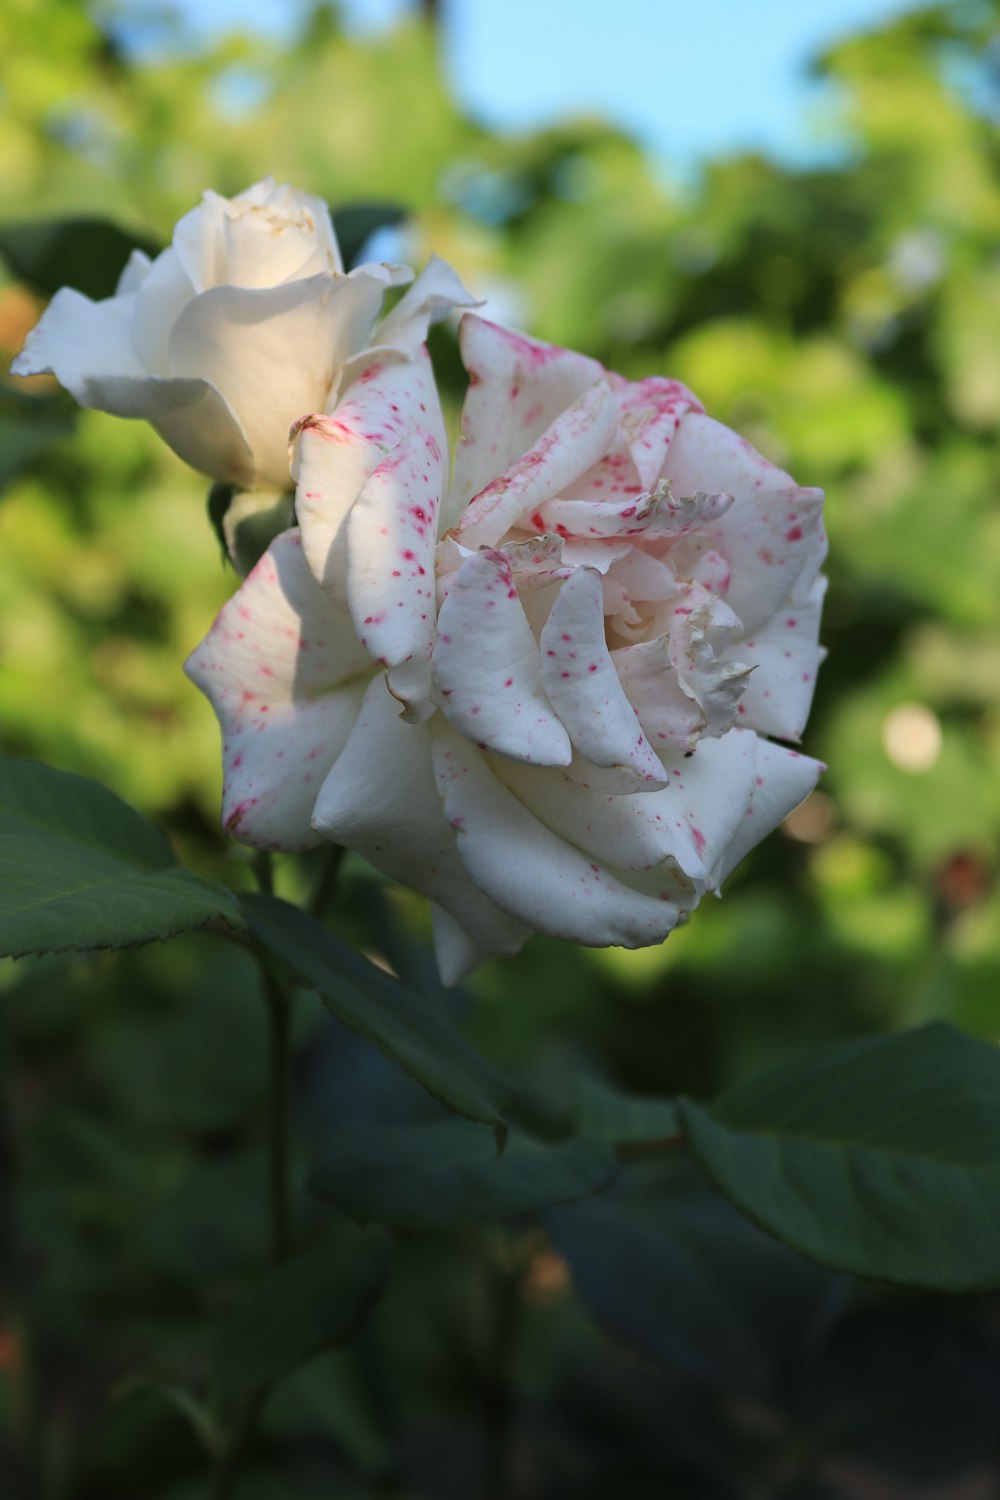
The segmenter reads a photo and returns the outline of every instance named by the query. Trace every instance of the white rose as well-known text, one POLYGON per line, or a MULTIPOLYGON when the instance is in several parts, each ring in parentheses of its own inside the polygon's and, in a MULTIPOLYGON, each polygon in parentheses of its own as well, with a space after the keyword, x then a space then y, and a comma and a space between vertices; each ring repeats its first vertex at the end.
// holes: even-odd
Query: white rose
POLYGON ((535 930, 594 946, 656 944, 810 791, 823 767, 766 736, 797 740, 806 721, 822 651, 817 642, 825 548, 819 490, 802 489, 704 411, 684 386, 657 377, 631 384, 588 359, 466 316, 461 341, 471 381, 451 486, 446 486, 442 424, 428 362, 382 357, 348 388, 334 416, 304 420, 297 434, 297 528, 278 538, 187 665, 214 705, 224 728, 225 824, 240 839, 260 846, 293 850, 327 836, 431 899, 439 964, 452 981, 491 953, 513 951, 535 930))
POLYGON ((148 420, 183 460, 215 479, 247 488, 282 490, 288 488, 288 432, 303 413, 328 410, 352 361, 374 345, 414 354, 426 335, 428 323, 458 305, 473 303, 446 264, 435 258, 377 332, 373 332, 386 290, 412 280, 410 269, 381 262, 365 264, 345 275, 329 211, 319 198, 266 178, 231 200, 206 191, 201 204, 178 221, 171 246, 153 260, 134 251, 113 297, 96 302, 68 287, 58 291, 11 368, 16 375, 54 374, 83 406, 148 420))

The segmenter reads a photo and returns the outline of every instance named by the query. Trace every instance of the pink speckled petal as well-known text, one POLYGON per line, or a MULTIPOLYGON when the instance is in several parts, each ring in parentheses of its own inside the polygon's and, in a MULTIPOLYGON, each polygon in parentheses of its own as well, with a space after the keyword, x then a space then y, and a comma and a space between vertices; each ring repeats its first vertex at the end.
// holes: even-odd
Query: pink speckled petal
POLYGON ((221 393, 242 425, 253 452, 258 488, 289 489, 288 430, 305 414, 323 409, 340 364, 364 342, 381 302, 383 287, 375 278, 342 277, 329 273, 262 290, 217 285, 188 303, 174 325, 168 345, 171 374, 204 378, 221 393))
POLYGON ((638 947, 661 942, 676 923, 679 912, 674 904, 641 893, 544 825, 494 774, 482 753, 447 726, 434 729, 434 770, 447 817, 457 831, 459 855, 471 879, 497 905, 537 930, 586 945, 638 947))
POLYGON ((749 443, 706 415, 686 414, 669 448, 664 471, 676 494, 727 492, 736 497, 733 506, 714 523, 710 522, 688 543, 680 542, 676 558, 677 573, 689 573, 683 562, 685 545, 694 551, 715 550, 730 563, 731 576, 726 597, 749 635, 769 620, 790 593, 803 570, 814 565, 821 526, 822 491, 798 487, 789 476, 766 461, 749 443))
POLYGON ((682 417, 689 409, 700 413, 703 409, 697 398, 680 382, 663 377, 655 376, 636 382, 626 382, 616 389, 621 412, 621 425, 632 461, 642 486, 651 490, 663 470, 667 450, 682 417))
POLYGON ((799 753, 747 732, 733 732, 754 741, 754 783, 751 798, 745 814, 719 861, 716 873, 718 881, 725 879, 753 847, 769 835, 778 825, 813 789, 825 769, 823 764, 799 753))
POLYGON ((562 536, 583 539, 644 537, 676 537, 701 528, 723 515, 733 503, 733 496, 723 493, 711 495, 700 492, 692 496, 674 498, 666 484, 657 484, 652 490, 611 502, 569 499, 554 499, 539 507, 538 514, 546 528, 562 536))
POLYGON ((345 748, 322 786, 315 808, 314 823, 317 832, 361 854, 380 872, 413 888, 444 909, 482 951, 498 953, 515 953, 530 934, 523 926, 493 904, 469 879, 456 851, 455 838, 436 791, 431 758, 430 726, 404 722, 381 674, 370 685, 345 748))
POLYGON ((447 524, 454 525, 471 499, 536 443, 551 423, 605 375, 602 366, 586 356, 523 336, 469 313, 461 320, 460 337, 461 353, 471 381, 462 414, 462 437, 456 450, 454 478, 447 510, 447 524))
POLYGON ((569 738, 551 704, 543 684, 537 644, 514 585, 510 562, 503 552, 483 551, 465 559, 441 608, 433 654, 433 670, 438 699, 448 720, 465 736, 497 753, 544 766, 569 764, 572 754, 569 738))
POLYGON ((368 478, 347 520, 348 560, 347 587, 348 603, 359 639, 374 658, 389 668, 387 679, 391 691, 403 704, 406 718, 418 721, 430 716, 431 654, 435 624, 434 554, 444 469, 441 451, 435 438, 424 431, 410 432, 368 478))
POLYGON ((670 657, 668 636, 661 637, 612 651, 611 657, 625 692, 651 745, 661 754, 676 749, 684 751, 694 748, 705 724, 705 716, 700 706, 682 687, 670 657))
POLYGON ((303 558, 297 530, 281 534, 221 612, 207 637, 189 658, 184 670, 211 701, 222 726, 224 775, 223 822, 228 832, 245 843, 265 848, 295 851, 320 842, 309 824, 316 796, 327 773, 347 739, 363 695, 364 681, 352 680, 369 667, 367 656, 357 641, 347 615, 334 607, 312 578, 303 558))
POLYGON ((718 867, 742 823, 754 789, 756 736, 738 732, 701 746, 691 758, 676 757, 667 788, 641 796, 600 794, 555 771, 534 772, 518 766, 497 767, 497 774, 543 823, 585 852, 619 870, 660 872, 664 884, 651 893, 672 900, 682 907, 693 905, 704 891, 719 883, 718 867))
POLYGON ((605 640, 601 575, 592 569, 580 569, 562 585, 541 635, 542 676, 548 695, 578 752, 597 766, 623 768, 639 782, 649 786, 662 785, 667 777, 646 738, 619 679, 605 640))
POLYGON ((749 641, 743 640, 734 644, 728 653, 755 669, 748 680, 742 704, 741 723, 762 733, 797 742, 801 737, 809 714, 819 666, 827 653, 818 643, 819 622, 827 580, 818 577, 802 597, 794 597, 749 641))
MULTIPOLYGON (((613 436, 617 418, 614 400, 606 383, 600 380, 571 406, 559 414, 534 445, 472 500, 455 530, 455 536, 465 547, 495 546, 508 530, 558 493, 594 463, 613 436)), ((532 521, 534 530, 546 529, 532 521)))
POLYGON ((750 668, 740 660, 723 660, 724 648, 738 631, 740 622, 725 602, 694 586, 682 596, 683 602, 674 605, 669 638, 670 657, 682 689, 700 709, 699 733, 707 737, 717 737, 732 728, 749 679, 750 668))
POLYGON ((336 598, 346 603, 347 549, 347 518, 368 477, 407 434, 419 428, 431 434, 444 452, 446 440, 442 412, 426 348, 412 362, 394 354, 373 360, 346 389, 332 416, 313 415, 298 423, 292 439, 292 465, 297 484, 296 507, 306 557, 316 579, 336 598))

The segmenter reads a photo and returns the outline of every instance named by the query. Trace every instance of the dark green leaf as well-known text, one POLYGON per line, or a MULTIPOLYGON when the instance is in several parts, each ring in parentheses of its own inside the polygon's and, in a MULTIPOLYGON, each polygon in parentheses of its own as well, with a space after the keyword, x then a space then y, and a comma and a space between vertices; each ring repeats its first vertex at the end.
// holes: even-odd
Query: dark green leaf
POLYGON ((579 1127, 585 1133, 596 1135, 615 1145, 632 1146, 660 1144, 679 1138, 680 1127, 675 1104, 669 1100, 629 1095, 592 1076, 584 1076, 577 1080, 575 1091, 579 1127))
POLYGON ((358 202, 331 211, 338 242, 345 268, 349 270, 353 267, 366 242, 377 230, 399 224, 407 215, 407 210, 400 205, 383 202, 358 202))
POLYGON ((572 1266, 575 1286, 586 1305, 614 1335, 673 1373, 709 1382, 723 1390, 773 1398, 783 1379, 798 1376, 815 1333, 840 1306, 845 1282, 762 1234, 707 1182, 685 1151, 665 1160, 630 1168, 606 1194, 546 1214, 546 1226, 572 1266))
POLYGON ((849 1043, 755 1077, 708 1108, 681 1101, 681 1121, 702 1166, 741 1209, 768 1231, 823 1263, 865 1276, 956 1292, 1000 1287, 1000 1055, 994 1046, 976 1041, 941 1023, 910 1033, 849 1043))
POLYGON ((236 926, 243 923, 233 893, 178 867, 164 835, 109 790, 88 779, 30 762, 1 758, 0 763, 0 955, 11 956, 78 949, 114 948, 168 938, 219 917, 236 926))
POLYGON ((503 1156, 498 1158, 489 1135, 456 1119, 399 1130, 361 1127, 346 1131, 324 1153, 312 1179, 313 1191, 359 1221, 419 1229, 451 1228, 466 1222, 494 1220, 537 1211, 596 1192, 611 1182, 617 1168, 612 1150, 604 1143, 582 1138, 548 1148, 521 1135, 511 1135, 503 1156))
POLYGON ((247 1299, 238 1304, 222 1322, 217 1342, 214 1369, 216 1386, 224 1402, 236 1402, 254 1390, 267 1385, 314 1356, 347 1341, 357 1331, 385 1283, 394 1253, 390 1237, 379 1228, 364 1229, 345 1223, 324 1234, 318 1243, 265 1277, 247 1299))
POLYGON ((12 273, 43 296, 51 296, 62 286, 70 286, 95 300, 114 295, 119 277, 134 248, 155 257, 160 247, 145 236, 121 228, 111 221, 94 217, 67 217, 0 226, 0 253, 12 273))
POLYGON ((448 1108, 472 1120, 502 1126, 502 1112, 514 1087, 453 1029, 435 1011, 300 910, 277 898, 251 894, 241 898, 244 913, 253 933, 293 981, 318 991, 331 1014, 401 1064, 409 1074, 448 1108))

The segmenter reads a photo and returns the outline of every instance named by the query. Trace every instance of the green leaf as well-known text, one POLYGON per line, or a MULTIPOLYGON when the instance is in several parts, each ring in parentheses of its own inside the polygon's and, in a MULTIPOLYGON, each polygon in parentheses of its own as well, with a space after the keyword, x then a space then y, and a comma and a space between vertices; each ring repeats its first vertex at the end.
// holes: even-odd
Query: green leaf
POLYGON ((761 1233, 710 1185, 685 1151, 628 1169, 606 1194, 546 1213, 545 1226, 572 1266, 574 1284, 583 1302, 611 1333, 667 1371, 758 1397, 774 1397, 783 1372, 800 1370, 822 1327, 839 1309, 846 1282, 761 1233))
POLYGON ((14 956, 81 949, 114 948, 164 939, 220 918, 237 927, 244 924, 233 893, 178 867, 164 835, 109 790, 88 779, 35 763, 0 757, 0 956, 14 956))
POLYGON ((910 1033, 849 1043, 755 1077, 708 1108, 680 1101, 681 1120, 697 1158, 718 1186, 761 1227, 810 1256, 837 1269, 908 1285, 958 1292, 1000 1287, 1000 1054, 994 1046, 974 1040, 938 1022, 910 1033))
POLYGON ((134 248, 154 257, 161 249, 155 242, 133 231, 124 230, 109 220, 86 216, 36 220, 18 224, 0 225, 0 253, 12 273, 42 295, 51 297, 61 286, 70 286, 94 299, 102 299, 114 294, 119 278, 134 248))
POLYGON ((392 1240, 381 1228, 362 1229, 345 1222, 324 1234, 318 1243, 266 1276, 246 1299, 233 1308, 220 1326, 214 1361, 214 1384, 224 1402, 233 1403, 275 1380, 320 1353, 346 1342, 356 1332, 380 1293, 388 1275, 393 1256, 392 1240))
POLYGON ((405 219, 408 211, 400 205, 377 201, 352 203, 331 211, 337 238, 345 268, 351 270, 367 240, 379 229, 395 226, 405 219))
POLYGON ((548 1147, 521 1135, 511 1135, 504 1156, 498 1157, 489 1136, 457 1119, 444 1121, 402 1129, 359 1127, 344 1132, 324 1153, 311 1179, 312 1190, 357 1220, 415 1229, 450 1229, 467 1222, 502 1219, 569 1202, 604 1188, 616 1174, 614 1152, 603 1142, 582 1138, 548 1147))
POLYGON ((672 1142, 680 1137, 680 1126, 676 1105, 670 1100, 629 1095, 593 1076, 581 1076, 575 1086, 577 1117, 581 1131, 600 1137, 617 1146, 651 1146, 672 1142))
POLYGON ((514 1087, 430 1007, 300 910, 277 898, 247 893, 240 900, 250 929, 290 978, 303 986, 317 991, 331 1014, 399 1063, 419 1083, 454 1112, 481 1123, 504 1125, 502 1114, 514 1087))

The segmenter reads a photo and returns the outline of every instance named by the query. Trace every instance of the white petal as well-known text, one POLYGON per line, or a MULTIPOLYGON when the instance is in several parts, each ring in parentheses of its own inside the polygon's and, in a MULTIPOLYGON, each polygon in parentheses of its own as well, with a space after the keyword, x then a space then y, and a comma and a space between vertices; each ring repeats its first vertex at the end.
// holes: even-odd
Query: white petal
POLYGON ((818 668, 826 653, 818 643, 819 622, 826 585, 826 579, 817 578, 803 597, 793 597, 779 613, 750 639, 736 642, 728 653, 755 669, 749 679, 740 708, 741 723, 746 727, 794 741, 800 740, 807 721, 815 688, 818 668))
POLYGON ((446 442, 443 418, 427 350, 410 362, 398 356, 384 356, 368 364, 346 391, 332 416, 313 415, 296 425, 292 445, 292 470, 297 483, 296 512, 302 531, 305 554, 316 579, 335 597, 346 603, 347 553, 347 519, 368 477, 407 434, 419 429, 430 433, 444 452, 446 442))
MULTIPOLYGON (((432 903, 431 910, 433 940, 437 965, 443 984, 449 986, 457 984, 492 956, 492 951, 474 940, 456 920, 442 907, 432 903)), ((525 942, 531 934, 525 929, 525 942)))
POLYGON ((82 406, 100 406, 99 402, 90 398, 89 383, 93 378, 108 375, 143 378, 147 373, 133 346, 131 328, 135 305, 135 293, 94 302, 74 289, 64 287, 56 293, 37 324, 28 334, 23 347, 11 365, 11 372, 22 377, 51 372, 82 406))
POLYGON ((134 248, 130 253, 128 260, 119 277, 115 290, 115 295, 121 297, 137 290, 141 286, 153 263, 145 252, 134 248))
MULTIPOLYGON (((698 535, 699 549, 714 548, 729 561, 732 575, 726 598, 751 635, 773 615, 792 590, 801 572, 814 557, 821 531, 822 491, 799 488, 787 474, 771 465, 742 438, 706 416, 692 413, 684 417, 668 451, 665 472, 677 494, 726 492, 735 496, 735 503, 718 521, 708 524, 698 535)), ((678 574, 688 573, 682 562, 685 544, 682 540, 674 556, 678 574)))
POLYGON ((478 300, 469 293, 452 267, 437 255, 433 255, 427 266, 379 326, 372 342, 376 349, 388 348, 398 350, 411 359, 417 355, 426 337, 429 326, 445 318, 456 308, 467 308, 479 305, 478 300))
POLYGON ((455 848, 455 835, 441 807, 433 776, 429 725, 407 723, 399 716, 398 708, 381 675, 371 683, 347 744, 323 785, 314 812, 314 826, 319 833, 360 853, 379 871, 415 889, 444 908, 484 951, 500 953, 516 952, 529 935, 521 924, 495 907, 469 879, 455 848))
POLYGON ((203 379, 175 379, 147 376, 132 343, 131 332, 136 293, 94 302, 72 289, 64 288, 57 293, 11 367, 16 375, 53 373, 82 406, 107 411, 119 416, 148 419, 173 450, 195 468, 219 480, 247 486, 253 482, 253 461, 240 425, 219 392, 203 379))
MULTIPOLYGON (((617 409, 609 387, 602 379, 558 415, 533 446, 472 500, 454 531, 456 536, 466 547, 495 546, 506 532, 547 500, 555 496, 595 462, 613 438, 617 423, 617 409)), ((532 521, 535 530, 544 531, 547 527, 532 521)))
POLYGON ((622 871, 652 871, 663 879, 653 894, 687 907, 721 880, 721 865, 737 833, 741 830, 753 796, 757 736, 739 730, 717 741, 704 742, 690 758, 676 757, 667 788, 642 795, 607 795, 581 785, 560 772, 504 765, 496 770, 540 821, 590 855, 622 871))
POLYGON ((821 763, 749 732, 733 731, 741 737, 755 740, 754 783, 751 800, 718 865, 716 874, 719 881, 725 879, 748 852, 774 830, 783 819, 812 791, 826 767, 821 763))
POLYGON ((550 699, 579 753, 597 766, 622 768, 637 780, 655 786, 666 781, 663 769, 649 744, 622 687, 605 640, 602 581, 597 571, 582 568, 563 584, 541 635, 542 676, 550 699))
POLYGON ((390 669, 387 678, 391 691, 405 705, 406 717, 416 720, 430 716, 431 651, 435 625, 434 555, 444 471, 441 449, 432 435, 418 430, 408 434, 369 476, 347 520, 348 559, 347 586, 348 603, 358 636, 371 655, 390 669))
POLYGON ((195 291, 173 249, 167 249, 154 260, 136 292, 132 324, 132 342, 146 372, 166 377, 172 374, 169 362, 169 341, 173 326, 183 309, 194 297, 195 291))
POLYGON ((360 707, 365 681, 348 681, 369 665, 344 612, 338 611, 312 577, 303 559, 298 532, 289 530, 278 537, 231 601, 224 606, 209 634, 189 658, 185 670, 211 701, 223 729, 224 792, 222 817, 227 831, 243 842, 260 847, 294 851, 320 842, 309 822, 322 781, 346 741, 360 707))
POLYGON ((463 735, 498 753, 542 765, 567 765, 573 755, 568 737, 549 700, 542 682, 538 645, 521 605, 508 559, 502 552, 482 551, 465 559, 441 608, 433 654, 434 679, 444 714, 463 735))
POLYGON ((193 299, 181 312, 170 337, 169 360, 173 374, 204 377, 221 393, 240 421, 254 456, 257 486, 264 488, 289 489, 288 442, 290 427, 306 414, 322 410, 341 362, 364 342, 381 300, 381 288, 377 281, 321 275, 265 290, 218 286, 193 299))
POLYGON ((461 321, 460 340, 463 360, 471 378, 462 414, 462 436, 456 449, 454 479, 448 509, 448 524, 455 524, 470 500, 533 445, 552 422, 604 376, 602 365, 580 354, 526 337, 469 313, 461 321))
POLYGON ((536 930, 591 946, 617 945, 638 947, 660 942, 677 922, 677 906, 634 890, 621 879, 547 828, 494 776, 483 754, 448 727, 434 731, 434 769, 446 814, 458 833, 458 851, 471 879, 491 900, 536 930))

